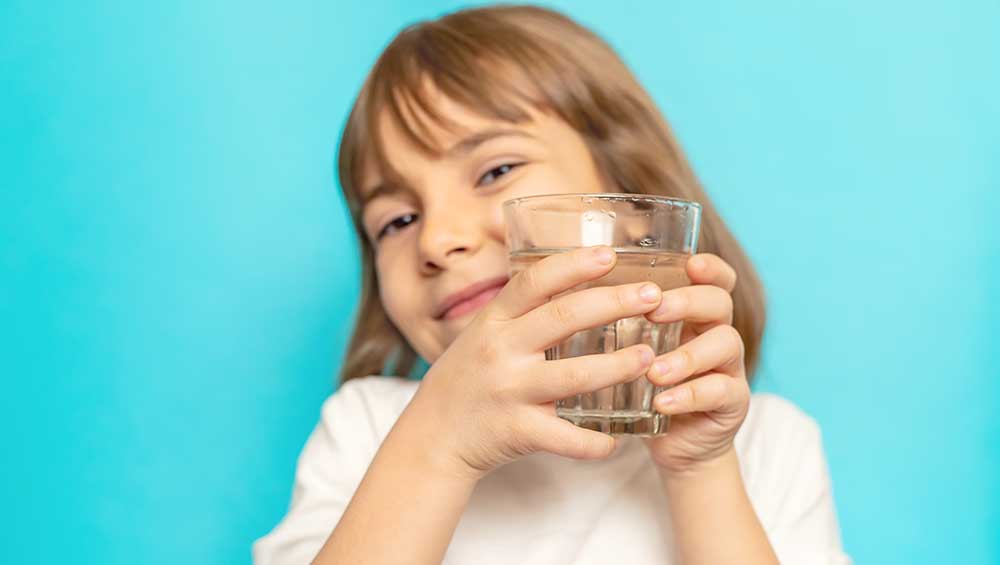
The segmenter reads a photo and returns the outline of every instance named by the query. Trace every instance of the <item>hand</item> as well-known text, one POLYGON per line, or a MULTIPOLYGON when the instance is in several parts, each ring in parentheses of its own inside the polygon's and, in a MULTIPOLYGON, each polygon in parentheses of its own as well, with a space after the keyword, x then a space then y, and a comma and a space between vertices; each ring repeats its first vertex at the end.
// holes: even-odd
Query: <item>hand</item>
POLYGON ((687 260, 686 271, 693 285, 665 291, 658 309, 646 315, 649 320, 660 323, 684 321, 681 344, 678 348, 658 358, 646 376, 657 386, 676 385, 654 397, 654 408, 661 413, 672 415, 668 430, 664 435, 647 439, 647 446, 654 461, 663 470, 675 473, 694 471, 721 458, 732 450, 733 440, 747 413, 750 395, 744 364, 744 344, 740 335, 732 325, 733 305, 731 295, 736 283, 736 272, 724 261, 714 254, 698 254, 687 260))
POLYGON ((543 451, 580 459, 604 458, 614 450, 614 439, 605 434, 580 428, 556 416, 553 401, 636 379, 648 370, 655 354, 645 343, 609 353, 589 355, 559 360, 546 360, 544 351, 579 331, 650 312, 659 305, 663 291, 652 282, 596 287, 550 298, 610 272, 617 258, 610 247, 603 246, 550 255, 513 277, 491 302, 482 309, 427 372, 415 397, 399 420, 419 423, 424 435, 435 437, 433 452, 443 454, 447 469, 472 474, 475 479, 503 464, 528 453, 543 451), (603 261, 599 251, 608 252, 603 261))

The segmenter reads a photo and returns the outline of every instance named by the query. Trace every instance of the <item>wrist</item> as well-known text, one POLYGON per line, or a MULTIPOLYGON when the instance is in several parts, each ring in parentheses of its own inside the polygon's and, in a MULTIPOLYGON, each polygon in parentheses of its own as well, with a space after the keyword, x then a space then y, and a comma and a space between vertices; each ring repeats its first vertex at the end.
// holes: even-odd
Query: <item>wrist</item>
POLYGON ((752 563, 771 564, 778 562, 764 529, 757 516, 744 484, 736 451, 731 447, 718 456, 674 472, 661 468, 661 483, 665 491, 679 563, 735 563, 748 564, 752 563), (719 544, 720 539, 727 541, 719 544))
POLYGON ((685 463, 683 466, 671 468, 657 467, 662 479, 667 486, 679 486, 692 483, 701 483, 717 479, 731 477, 734 473, 738 476, 740 472, 738 457, 733 445, 729 444, 726 448, 709 458, 685 463))
POLYGON ((461 455, 457 428, 444 422, 441 416, 442 412, 420 394, 419 389, 416 395, 401 415, 390 433, 393 443, 399 444, 407 454, 408 461, 418 465, 433 475, 469 484, 474 486, 487 472, 471 465, 461 455))

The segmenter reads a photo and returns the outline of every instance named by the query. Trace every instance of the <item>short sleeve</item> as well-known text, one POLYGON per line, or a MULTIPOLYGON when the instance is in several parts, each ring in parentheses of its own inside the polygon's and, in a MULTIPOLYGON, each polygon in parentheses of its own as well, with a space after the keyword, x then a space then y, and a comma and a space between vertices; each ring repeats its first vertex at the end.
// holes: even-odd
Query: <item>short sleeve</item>
POLYGON ((750 495, 762 524, 781 563, 785 565, 848 565, 852 562, 843 550, 833 495, 833 489, 824 452, 820 430, 816 422, 790 403, 777 397, 768 395, 756 402, 764 405, 757 416, 767 422, 757 428, 751 440, 761 444, 766 435, 767 450, 755 453, 744 472, 750 495))
POLYGON ((381 442, 409 399, 400 396, 400 379, 389 377, 367 377, 348 381, 323 403, 320 421, 309 437, 298 459, 291 500, 287 514, 271 532, 254 543, 252 551, 254 565, 277 565, 310 563, 338 522, 363 477, 381 442))

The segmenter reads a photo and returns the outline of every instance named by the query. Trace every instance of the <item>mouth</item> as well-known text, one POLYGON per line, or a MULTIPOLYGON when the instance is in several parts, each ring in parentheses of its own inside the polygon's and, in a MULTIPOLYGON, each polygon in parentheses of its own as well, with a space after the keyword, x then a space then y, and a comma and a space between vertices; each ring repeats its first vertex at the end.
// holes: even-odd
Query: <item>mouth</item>
POLYGON ((504 276, 488 279, 472 285, 461 291, 452 295, 445 301, 442 309, 435 318, 441 320, 450 320, 458 318, 477 310, 496 297, 508 281, 508 277, 504 276))

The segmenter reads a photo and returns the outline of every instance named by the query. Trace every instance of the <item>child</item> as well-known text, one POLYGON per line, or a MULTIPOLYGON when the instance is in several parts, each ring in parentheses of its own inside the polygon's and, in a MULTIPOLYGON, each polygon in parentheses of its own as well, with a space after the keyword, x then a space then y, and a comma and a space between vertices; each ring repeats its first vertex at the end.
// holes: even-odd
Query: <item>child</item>
POLYGON ((542 8, 504 6, 466 10, 407 28, 385 49, 362 88, 343 133, 338 172, 362 246, 363 286, 360 311, 338 391, 325 402, 320 422, 300 456, 290 510, 282 523, 253 547, 259 565, 282 563, 626 564, 667 563, 849 563, 842 548, 817 424, 788 402, 768 395, 750 395, 748 381, 758 361, 764 321, 764 293, 748 259, 711 205, 654 103, 607 44, 563 15, 542 8), (695 200, 704 206, 700 250, 685 266, 693 285, 664 292, 650 283, 594 288, 549 298, 610 271, 617 257, 606 245, 551 255, 509 281, 501 202, 526 195, 583 192, 645 193, 695 200), (655 409, 672 416, 668 433, 652 438, 613 437, 578 427, 555 416, 553 401, 645 375, 658 386, 676 385, 655 397, 655 409), (647 345, 570 359, 545 360, 544 349, 577 331, 639 314, 655 322, 684 321, 681 347, 656 359, 647 345), (408 375, 418 355, 431 364, 421 383, 380 375, 392 361, 395 374, 408 375))

